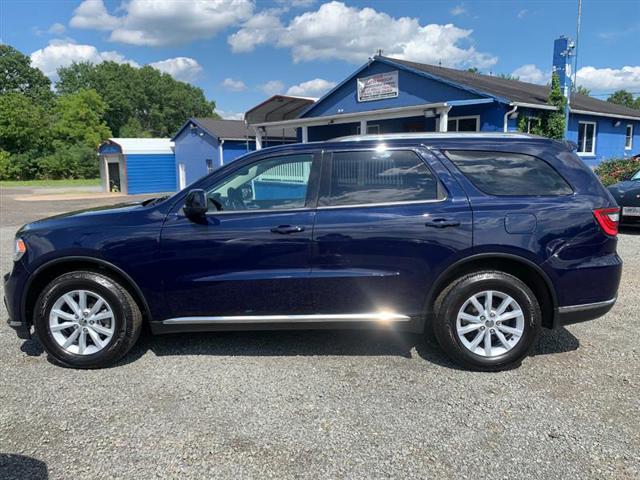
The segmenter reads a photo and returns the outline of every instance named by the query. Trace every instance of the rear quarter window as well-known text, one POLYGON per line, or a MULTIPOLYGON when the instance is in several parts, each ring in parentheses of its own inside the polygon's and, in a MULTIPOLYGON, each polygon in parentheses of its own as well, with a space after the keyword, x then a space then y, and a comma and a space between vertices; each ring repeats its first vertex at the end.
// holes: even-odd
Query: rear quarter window
POLYGON ((554 168, 542 159, 530 155, 501 152, 471 151, 463 151, 449 150, 444 153, 466 177, 480 190, 485 193, 498 196, 559 196, 572 194, 573 190, 554 168))

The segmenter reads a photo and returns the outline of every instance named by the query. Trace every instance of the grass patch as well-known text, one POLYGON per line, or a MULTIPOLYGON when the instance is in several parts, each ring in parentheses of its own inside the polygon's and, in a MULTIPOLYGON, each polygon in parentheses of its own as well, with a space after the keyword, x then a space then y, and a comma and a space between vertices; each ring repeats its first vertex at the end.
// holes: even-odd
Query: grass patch
POLYGON ((0 187, 44 187, 48 188, 63 187, 100 186, 100 178, 95 179, 73 179, 51 180, 28 180, 24 181, 12 180, 6 180, 0 181, 0 187))

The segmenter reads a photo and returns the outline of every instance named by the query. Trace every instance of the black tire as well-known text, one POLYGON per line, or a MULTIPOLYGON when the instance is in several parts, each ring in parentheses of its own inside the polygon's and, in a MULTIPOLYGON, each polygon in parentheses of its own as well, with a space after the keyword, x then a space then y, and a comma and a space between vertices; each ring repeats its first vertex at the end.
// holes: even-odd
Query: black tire
POLYGON ((517 367, 528 354, 537 339, 541 328, 542 318, 541 310, 536 296, 528 286, 516 277, 500 271, 478 271, 464 276, 454 281, 440 293, 434 304, 435 319, 433 325, 433 329, 438 343, 448 356, 465 368, 482 371, 498 371, 517 367), (466 301, 473 295, 488 290, 492 290, 504 293, 512 297, 521 307, 524 319, 524 329, 519 341, 509 350, 492 358, 476 354, 464 346, 457 333, 456 324, 458 313, 466 301))
POLYGON ((100 273, 89 271, 76 271, 61 275, 49 283, 42 291, 36 303, 34 318, 35 331, 45 350, 59 363, 65 366, 76 368, 99 368, 107 366, 115 362, 124 356, 136 342, 140 334, 142 322, 142 315, 136 302, 128 291, 112 278, 100 273), (113 313, 113 319, 115 328, 111 339, 107 345, 95 354, 81 355, 67 351, 55 341, 49 326, 49 315, 54 304, 62 295, 75 290, 86 290, 100 295, 109 305, 113 313))

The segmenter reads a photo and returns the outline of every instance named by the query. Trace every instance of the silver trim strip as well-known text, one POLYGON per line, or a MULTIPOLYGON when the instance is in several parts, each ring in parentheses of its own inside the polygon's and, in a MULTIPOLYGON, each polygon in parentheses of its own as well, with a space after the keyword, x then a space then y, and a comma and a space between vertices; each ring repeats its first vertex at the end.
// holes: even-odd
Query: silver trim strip
POLYGON ((374 312, 370 313, 350 314, 323 314, 301 315, 251 315, 229 316, 201 316, 173 318, 164 320, 162 323, 167 325, 182 324, 222 324, 265 323, 302 323, 327 322, 405 322, 410 320, 410 316, 389 312, 374 312))
POLYGON ((604 307, 612 305, 617 301, 617 296, 612 299, 600 302, 591 303, 587 304, 575 305, 559 307, 559 313, 568 313, 573 312, 582 311, 604 307))

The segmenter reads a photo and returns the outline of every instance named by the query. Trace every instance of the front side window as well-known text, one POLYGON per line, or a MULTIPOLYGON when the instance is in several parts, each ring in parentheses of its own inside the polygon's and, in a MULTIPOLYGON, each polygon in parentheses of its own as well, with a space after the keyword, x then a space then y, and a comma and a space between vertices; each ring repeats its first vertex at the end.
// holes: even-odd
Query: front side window
POLYGON ((487 194, 499 196, 550 196, 567 195, 572 193, 572 189, 553 167, 543 160, 529 155, 499 152, 469 151, 447 151, 446 155, 467 178, 480 190, 487 194))
POLYGON ((303 154, 275 157, 263 160, 242 168, 228 176, 207 190, 210 211, 228 211, 269 210, 303 208, 306 203, 309 180, 313 158, 312 154, 303 154))
POLYGON ((632 149, 633 145, 633 125, 629 123, 626 127, 625 145, 625 149, 628 150, 632 149))
POLYGON ((595 142, 596 124, 593 122, 579 122, 578 127, 578 154, 595 154, 595 142))
POLYGON ((366 151, 336 152, 332 155, 328 177, 325 181, 327 185, 320 201, 321 205, 332 206, 361 205, 387 203, 441 200, 444 196, 437 180, 417 154, 412 151, 385 151, 366 151))

